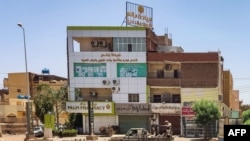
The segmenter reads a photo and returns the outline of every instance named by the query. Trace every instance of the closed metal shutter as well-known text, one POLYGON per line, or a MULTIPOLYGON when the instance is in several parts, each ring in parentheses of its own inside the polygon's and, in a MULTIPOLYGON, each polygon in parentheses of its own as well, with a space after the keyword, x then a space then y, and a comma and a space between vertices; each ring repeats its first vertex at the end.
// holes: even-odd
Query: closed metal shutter
POLYGON ((130 128, 144 128, 148 130, 148 116, 142 116, 128 115, 130 116, 124 115, 120 115, 119 118, 119 126, 121 134, 125 134, 130 128))

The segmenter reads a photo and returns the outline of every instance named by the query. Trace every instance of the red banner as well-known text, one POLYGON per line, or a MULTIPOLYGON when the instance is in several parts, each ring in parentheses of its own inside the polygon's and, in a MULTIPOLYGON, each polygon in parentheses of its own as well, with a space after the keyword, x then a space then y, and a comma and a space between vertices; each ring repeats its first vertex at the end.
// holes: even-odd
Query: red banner
POLYGON ((195 116, 195 112, 193 111, 191 107, 182 107, 182 116, 195 116))

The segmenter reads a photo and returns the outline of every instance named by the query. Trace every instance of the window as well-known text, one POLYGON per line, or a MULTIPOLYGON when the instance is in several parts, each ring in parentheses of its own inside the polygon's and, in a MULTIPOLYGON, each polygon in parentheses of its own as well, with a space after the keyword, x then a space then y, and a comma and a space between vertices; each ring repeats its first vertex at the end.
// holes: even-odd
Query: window
POLYGON ((157 70, 157 78, 164 78, 164 71, 162 70, 157 70))
POLYGON ((161 103, 161 95, 153 95, 153 102, 156 103, 161 103))
POLYGON ((139 94, 128 94, 128 102, 139 102, 139 94))
POLYGON ((180 103, 181 102, 180 95, 181 94, 173 94, 172 97, 172 102, 175 103, 180 103))
POLYGON ((132 52, 132 44, 128 44, 128 52, 132 52))
POLYGON ((169 93, 164 93, 162 96, 162 102, 169 103, 171 102, 171 99, 169 98, 171 98, 169 93))
POLYGON ((175 69, 174 72, 174 78, 179 78, 179 74, 178 70, 175 69))
POLYGON ((20 93, 21 93, 21 89, 17 89, 17 92, 20 93))

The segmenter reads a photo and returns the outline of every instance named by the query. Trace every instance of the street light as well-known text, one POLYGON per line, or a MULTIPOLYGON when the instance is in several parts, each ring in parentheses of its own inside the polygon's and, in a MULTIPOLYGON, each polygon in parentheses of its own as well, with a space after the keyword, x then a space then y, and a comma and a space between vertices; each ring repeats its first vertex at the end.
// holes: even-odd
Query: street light
POLYGON ((26 102, 26 118, 27 122, 26 120, 27 125, 26 126, 27 130, 26 137, 24 140, 29 140, 31 136, 32 135, 33 135, 31 128, 32 125, 33 127, 33 122, 31 120, 31 114, 32 116, 31 112, 32 112, 31 108, 32 106, 30 102, 30 96, 29 81, 29 77, 27 63, 26 45, 25 34, 25 30, 21 23, 18 23, 17 25, 22 28, 23 32, 24 48, 25 60, 25 64, 26 80, 27 90, 28 102, 26 102))

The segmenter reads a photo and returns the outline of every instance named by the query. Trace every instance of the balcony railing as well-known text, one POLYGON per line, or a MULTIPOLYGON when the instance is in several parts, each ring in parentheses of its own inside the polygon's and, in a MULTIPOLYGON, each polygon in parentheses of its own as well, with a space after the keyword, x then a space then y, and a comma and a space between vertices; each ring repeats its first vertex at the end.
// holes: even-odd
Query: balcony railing
POLYGON ((172 71, 160 71, 158 72, 149 72, 148 74, 148 78, 156 78, 161 79, 166 78, 171 79, 176 78, 180 78, 180 74, 178 72, 172 71))
POLYGON ((96 101, 112 101, 112 96, 100 96, 96 95, 98 96, 90 96, 76 97, 76 101, 89 101, 87 100, 96 101))
POLYGON ((172 98, 168 97, 170 98, 158 97, 150 97, 150 103, 181 103, 181 99, 179 98, 172 98))

